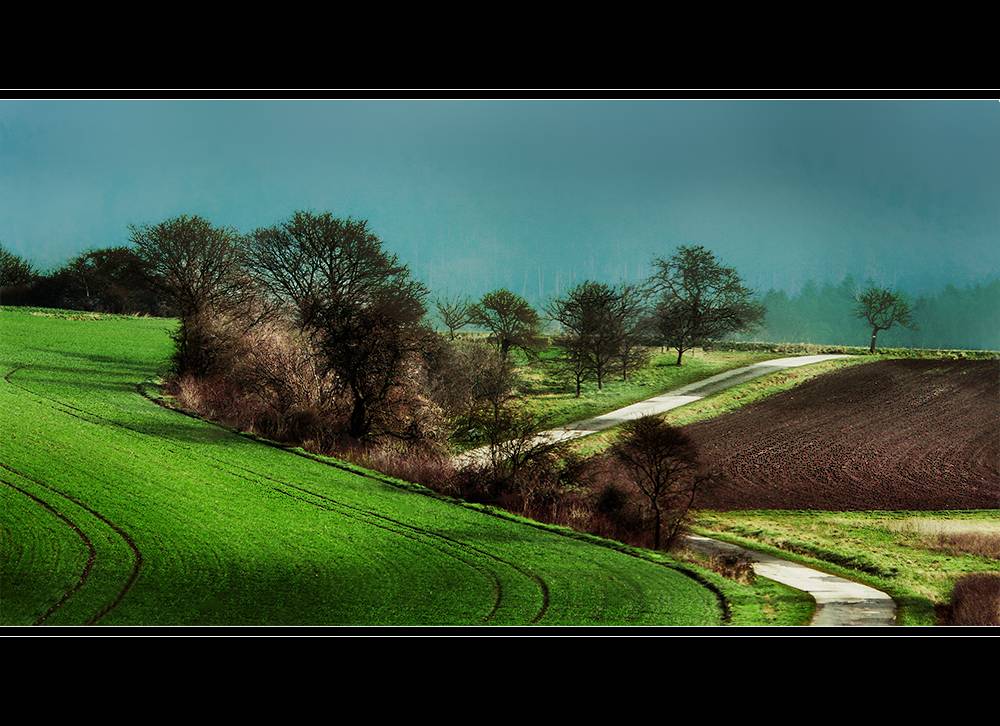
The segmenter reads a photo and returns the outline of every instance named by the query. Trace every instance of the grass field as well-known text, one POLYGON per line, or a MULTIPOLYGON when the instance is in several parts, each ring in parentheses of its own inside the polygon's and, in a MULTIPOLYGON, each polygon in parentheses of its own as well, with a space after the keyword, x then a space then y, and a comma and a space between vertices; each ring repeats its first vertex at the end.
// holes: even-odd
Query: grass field
POLYGON ((676 352, 655 353, 647 365, 630 374, 628 381, 622 381, 619 373, 610 374, 599 391, 595 382, 589 381, 583 385, 580 398, 576 398, 573 384, 559 377, 556 361, 557 349, 550 348, 539 355, 537 360, 529 362, 522 356, 516 359, 523 383, 519 391, 532 413, 547 416, 546 426, 554 427, 580 420, 640 401, 684 385, 725 371, 777 357, 774 353, 759 351, 706 351, 696 349, 685 354, 682 367, 676 366, 676 352))
POLYGON ((705 534, 815 566, 820 569, 869 584, 890 594, 899 606, 898 615, 900 623, 906 625, 933 625, 936 621, 935 607, 947 603, 955 580, 963 575, 978 572, 1000 572, 1000 510, 885 512, 769 511, 698 512, 695 529, 705 534))
MULTIPOLYGON (((718 624, 723 616, 716 594, 660 554, 637 556, 581 538, 423 495, 267 445, 157 406, 136 388, 162 371, 170 352, 170 320, 0 309, 0 624, 84 624, 718 624)), ((800 621, 802 596, 765 582, 756 589, 723 582, 735 623, 800 621), (759 590, 774 595, 767 613, 754 593, 759 590)))

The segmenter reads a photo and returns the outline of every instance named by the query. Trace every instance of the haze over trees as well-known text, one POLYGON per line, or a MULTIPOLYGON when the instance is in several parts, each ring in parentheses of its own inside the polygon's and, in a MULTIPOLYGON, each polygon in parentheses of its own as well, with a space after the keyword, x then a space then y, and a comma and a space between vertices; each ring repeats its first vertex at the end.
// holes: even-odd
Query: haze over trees
POLYGON ((653 316, 656 334, 668 345, 677 351, 677 365, 681 365, 683 354, 692 348, 716 341, 730 334, 752 329, 763 320, 764 306, 752 299, 753 291, 744 285, 735 269, 723 266, 705 246, 679 246, 674 255, 667 259, 657 258, 654 262, 655 270, 647 284, 651 294, 657 296, 653 316))
POLYGON ((888 330, 897 324, 903 327, 911 328, 915 327, 912 318, 912 312, 908 302, 899 294, 889 289, 877 287, 870 287, 857 295, 856 301, 855 316, 866 321, 871 329, 871 335, 869 353, 876 353, 877 336, 880 331, 888 330))
MULTIPOLYGON (((959 288, 950 284, 940 290, 916 296, 911 294, 913 319, 920 325, 915 329, 898 326, 879 333, 878 340, 882 346, 931 348, 1000 349, 1000 278, 959 288)), ((832 345, 868 345, 871 330, 854 315, 859 285, 853 277, 847 276, 838 282, 817 283, 811 280, 795 293, 771 289, 760 298, 767 310, 765 320, 759 329, 748 334, 736 334, 735 339, 780 342, 799 342, 832 345)), ((877 286, 875 282, 867 281, 863 287, 877 286)))

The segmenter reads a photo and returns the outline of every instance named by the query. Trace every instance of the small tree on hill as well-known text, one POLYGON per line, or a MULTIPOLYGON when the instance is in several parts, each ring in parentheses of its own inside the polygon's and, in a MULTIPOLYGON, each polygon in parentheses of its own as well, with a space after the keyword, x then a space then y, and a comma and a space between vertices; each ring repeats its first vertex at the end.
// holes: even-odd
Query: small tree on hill
POLYGON ((659 417, 649 416, 629 421, 622 425, 620 437, 611 450, 612 457, 623 464, 629 479, 645 498, 652 512, 654 549, 670 545, 678 533, 697 491, 709 479, 701 470, 696 445, 684 432, 669 425, 659 417))
POLYGON ((573 375, 577 398, 580 394, 580 384, 585 374, 593 373, 600 390, 611 366, 617 360, 621 366, 623 378, 627 378, 629 367, 638 364, 640 343, 639 334, 643 298, 633 286, 613 287, 603 283, 586 281, 569 290, 565 295, 550 302, 546 308, 547 315, 562 328, 562 332, 556 341, 562 349, 562 361, 564 369, 573 375))
POLYGON ((435 301, 435 307, 442 322, 448 330, 450 340, 455 340, 457 331, 473 322, 470 310, 471 304, 466 298, 440 298, 435 301))
POLYGON ((887 330, 897 324, 905 328, 915 329, 915 325, 912 319, 912 312, 908 303, 900 294, 888 289, 876 287, 870 287, 857 295, 855 313, 856 317, 865 320, 871 328, 870 349, 871 354, 876 353, 876 346, 877 336, 880 331, 887 330))
POLYGON ((174 358, 175 372, 201 374, 207 372, 214 364, 213 328, 218 318, 247 311, 253 291, 245 271, 237 231, 228 228, 216 227, 202 217, 182 215, 155 225, 130 227, 136 252, 155 289, 164 297, 170 308, 181 319, 181 327, 175 337, 177 345, 174 358))
POLYGON ((752 300, 753 291, 745 286, 735 269, 721 265, 712 253, 702 246, 681 246, 670 259, 654 259, 655 271, 647 284, 649 291, 659 297, 654 312, 656 329, 662 341, 678 351, 677 365, 681 365, 684 352, 732 333, 752 329, 763 320, 765 308, 752 300))
POLYGON ((520 348, 526 352, 531 351, 538 345, 540 329, 540 320, 538 314, 524 298, 506 289, 500 289, 484 295, 479 302, 471 306, 469 311, 472 324, 483 327, 490 331, 492 341, 501 358, 507 359, 512 348, 520 348))

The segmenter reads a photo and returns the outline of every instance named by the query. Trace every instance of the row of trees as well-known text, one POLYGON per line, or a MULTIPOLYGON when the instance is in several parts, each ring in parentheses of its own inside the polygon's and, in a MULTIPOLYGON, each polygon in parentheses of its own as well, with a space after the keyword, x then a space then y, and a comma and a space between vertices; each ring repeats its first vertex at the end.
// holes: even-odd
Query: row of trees
MULTIPOLYGON (((582 282, 545 306, 545 316, 560 328, 555 340, 560 352, 559 362, 580 396, 582 382, 592 378, 600 390, 610 372, 618 370, 623 380, 645 360, 649 346, 669 346, 677 351, 677 366, 682 364, 684 352, 735 332, 751 330, 763 320, 764 307, 752 300, 752 292, 743 283, 735 270, 723 265, 703 246, 681 246, 671 258, 654 260, 654 273, 642 285, 612 285, 591 281, 582 282)), ((457 331, 470 324, 488 329, 501 357, 506 359, 511 349, 519 347, 531 352, 540 336, 541 318, 524 299, 504 289, 488 294, 478 303, 451 299, 437 301, 437 311, 453 340, 457 331)))
POLYGON ((81 253, 59 268, 47 274, 42 274, 29 263, 0 246, 0 304, 25 305, 120 313, 171 314, 162 305, 150 282, 142 261, 133 249, 128 247, 115 247, 92 250, 81 253))

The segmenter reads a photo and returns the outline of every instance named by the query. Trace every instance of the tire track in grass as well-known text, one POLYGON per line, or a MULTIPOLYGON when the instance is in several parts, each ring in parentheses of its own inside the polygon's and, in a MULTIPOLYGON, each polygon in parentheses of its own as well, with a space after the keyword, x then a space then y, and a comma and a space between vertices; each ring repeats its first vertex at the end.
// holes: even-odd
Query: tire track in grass
MULTIPOLYGON (((280 486, 265 486, 265 488, 301 502, 403 537, 440 552, 446 556, 470 567, 493 581, 494 603, 488 615, 483 618, 484 622, 491 620, 499 609, 502 600, 503 586, 495 571, 477 564, 474 559, 466 559, 443 547, 431 544, 411 534, 371 520, 376 519, 384 520, 414 533, 455 543, 460 551, 467 550, 489 555, 469 546, 447 538, 432 531, 410 525, 372 511, 350 505, 282 480, 276 479, 251 469, 202 454, 203 458, 207 458, 227 466, 233 466, 261 479, 267 480, 280 486), (322 504, 286 491, 281 487, 288 487, 326 502, 322 504), (358 514, 346 513, 343 509, 350 510, 358 514)), ((215 470, 259 486, 261 482, 227 469, 212 465, 215 470)))
POLYGON ((45 612, 31 624, 37 626, 44 624, 47 619, 58 610, 78 591, 83 587, 89 577, 95 562, 97 553, 93 543, 82 529, 66 515, 44 500, 5 479, 0 478, 0 482, 19 492, 32 500, 62 521, 72 529, 84 544, 88 551, 88 558, 77 582, 64 592, 60 599, 49 607, 45 612))
MULTIPOLYGON (((502 586, 495 572, 472 563, 443 548, 435 546, 418 538, 388 527, 382 526, 327 506, 323 506, 307 499, 289 494, 277 487, 270 486, 266 489, 283 494, 304 503, 383 530, 406 538, 437 551, 471 568, 493 580, 494 602, 490 611, 483 621, 488 621, 494 617, 500 606, 500 598, 502 594, 502 586)), ((98 426, 109 425, 121 428, 135 435, 159 438, 168 441, 172 440, 157 434, 151 434, 139 431, 119 423, 57 400, 29 391, 27 392, 56 404, 55 410, 89 424, 98 426), (65 406, 84 415, 79 415, 60 409, 65 406), (102 423, 95 422, 94 419, 100 419, 102 423)), ((260 483, 232 471, 228 471, 217 466, 210 466, 215 470, 228 475, 237 477, 256 485, 260 483)), ((226 463, 189 448, 185 447, 188 454, 203 458, 209 458, 222 463, 226 463)), ((350 509, 349 505, 343 505, 331 499, 330 502, 350 509)), ((126 451, 118 447, 113 447, 121 451, 126 451)), ((172 449, 172 453, 181 453, 172 449)), ((297 487, 286 483, 287 486, 297 487)))
POLYGON ((503 589, 501 581, 494 571, 488 569, 475 564, 470 560, 466 560, 443 548, 428 543, 413 535, 403 532, 344 513, 330 506, 325 506, 285 491, 276 487, 268 487, 273 491, 306 504, 325 510, 356 521, 362 521, 366 525, 375 527, 409 539, 440 552, 446 556, 461 562, 492 579, 493 587, 494 601, 490 612, 481 619, 485 624, 493 619, 498 611, 502 600, 503 589))
MULTIPOLYGON (((542 606, 530 622, 534 624, 543 618, 549 607, 550 597, 547 582, 535 573, 492 553, 438 532, 400 521, 381 513, 341 502, 330 497, 283 480, 279 480, 257 471, 231 462, 226 462, 202 453, 203 456, 228 466, 232 466, 277 484, 288 487, 328 502, 334 505, 358 512, 367 516, 389 522, 403 528, 445 541, 460 549, 475 552, 509 567, 528 579, 533 580, 538 588, 542 597, 542 606)), ((380 481, 376 477, 365 477, 380 481)), ((349 473, 364 476, 354 472, 349 473)))
MULTIPOLYGON (((332 498, 212 456, 188 446, 181 446, 185 451, 202 459, 208 459, 228 467, 234 466, 254 475, 318 498, 343 509, 352 510, 370 518, 383 520, 424 536, 444 541, 461 551, 475 552, 486 557, 505 564, 521 574, 535 580, 541 589, 543 605, 531 622, 536 624, 548 609, 548 587, 541 578, 502 558, 436 532, 405 523, 374 511, 346 504, 332 498)), ((277 487, 269 486, 267 488, 303 502, 406 538, 433 549, 473 569, 491 579, 494 599, 491 609, 482 621, 487 622, 495 616, 501 605, 503 590, 502 583, 496 572, 459 556, 452 552, 390 527, 378 524, 288 493, 277 487)), ((142 437, 153 437, 175 444, 175 440, 162 435, 142 431, 73 405, 67 402, 34 391, 10 380, 14 373, 29 366, 19 366, 3 377, 13 386, 31 395, 54 404, 60 412, 93 425, 110 425, 142 437)), ((213 466, 217 471, 259 484, 230 470, 213 466)), ((110 608, 99 615, 98 619, 109 612, 110 608)))
POLYGON ((131 588, 138 577, 143 561, 142 555, 134 540, 119 526, 102 514, 74 497, 70 496, 37 478, 20 470, 0 462, 0 467, 45 489, 69 501, 88 512, 111 528, 126 544, 133 552, 133 566, 130 574, 126 582, 112 602, 108 604, 84 624, 92 625, 97 623, 119 604, 131 588))

